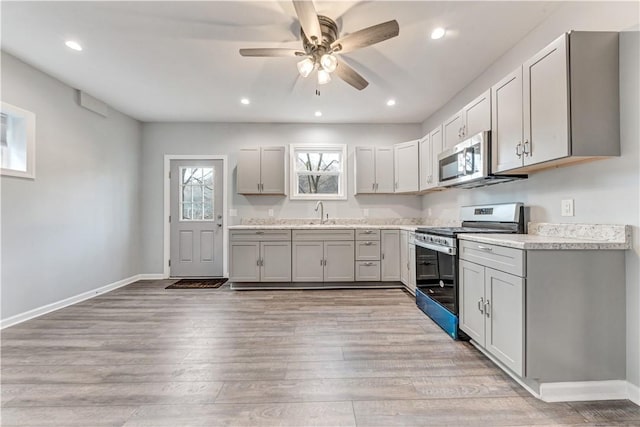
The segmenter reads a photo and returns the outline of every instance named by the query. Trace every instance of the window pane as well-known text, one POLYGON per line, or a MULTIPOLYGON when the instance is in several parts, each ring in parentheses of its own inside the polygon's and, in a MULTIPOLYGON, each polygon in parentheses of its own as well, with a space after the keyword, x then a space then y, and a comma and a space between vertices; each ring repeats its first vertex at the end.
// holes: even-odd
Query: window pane
POLYGON ((190 186, 183 186, 182 189, 182 201, 185 202, 190 202, 192 201, 191 196, 192 198, 192 187, 190 186))
POLYGON ((205 185, 212 186, 213 184, 213 169, 211 168, 204 168, 203 171, 203 182, 205 185))
POLYGON ((201 203, 202 201, 203 188, 200 186, 192 186, 191 190, 193 195, 193 202, 196 203, 201 203))
POLYGON ((298 194, 338 194, 339 188, 339 175, 307 175, 305 176, 298 176, 298 194))
POLYGON ((203 205, 203 211, 204 219, 211 220, 213 219, 213 201, 210 199, 205 201, 203 205))
POLYGON ((192 206, 192 219, 194 220, 198 220, 203 218, 203 207, 202 203, 194 203, 192 206))
POLYGON ((182 183, 185 184, 191 184, 193 179, 194 169, 192 168, 182 168, 182 183))
POLYGON ((192 219, 192 212, 191 203, 184 203, 182 206, 182 220, 188 220, 192 219))
POLYGON ((338 172, 341 170, 340 161, 341 153, 335 152, 297 152, 296 157, 296 169, 300 171, 325 171, 338 172))

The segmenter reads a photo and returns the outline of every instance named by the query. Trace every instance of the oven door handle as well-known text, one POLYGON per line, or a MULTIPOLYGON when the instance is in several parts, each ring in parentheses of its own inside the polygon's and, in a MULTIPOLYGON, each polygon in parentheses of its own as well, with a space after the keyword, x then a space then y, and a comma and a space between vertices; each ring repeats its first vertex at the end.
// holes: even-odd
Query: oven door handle
POLYGON ((417 240, 414 241, 414 242, 416 246, 417 246, 428 249, 438 252, 447 254, 455 256, 456 254, 456 248, 435 245, 417 240))

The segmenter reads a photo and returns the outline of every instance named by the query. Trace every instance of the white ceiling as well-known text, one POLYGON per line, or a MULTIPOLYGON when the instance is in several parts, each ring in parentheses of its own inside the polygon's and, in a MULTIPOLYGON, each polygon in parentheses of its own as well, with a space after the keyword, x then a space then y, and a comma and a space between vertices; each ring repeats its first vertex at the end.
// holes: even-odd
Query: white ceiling
POLYGON ((398 37, 342 57, 371 83, 360 92, 337 79, 321 88, 321 96, 315 96, 315 79, 298 77, 295 58, 245 58, 238 55, 238 49, 246 47, 302 47, 292 2, 10 2, 2 1, 2 49, 69 84, 104 101, 113 107, 142 121, 291 122, 366 123, 416 123, 424 120, 547 17, 560 4, 545 2, 314 2, 317 11, 336 20, 342 35, 388 20, 397 19, 401 29, 398 37), (448 28, 447 37, 435 42, 428 35, 436 25, 448 28), (75 53, 63 45, 66 39, 78 40, 85 49, 75 53), (390 108, 385 105, 388 98, 397 99, 397 106, 390 108), (249 107, 239 104, 242 96, 252 99, 249 107), (320 119, 313 117, 316 110, 324 112, 320 119))

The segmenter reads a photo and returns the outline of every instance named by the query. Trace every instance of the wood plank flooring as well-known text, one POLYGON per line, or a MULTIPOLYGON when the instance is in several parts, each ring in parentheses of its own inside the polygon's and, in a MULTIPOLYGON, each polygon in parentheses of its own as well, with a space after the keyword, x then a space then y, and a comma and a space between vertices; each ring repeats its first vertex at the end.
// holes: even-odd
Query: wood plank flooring
POLYGON ((469 344, 453 341, 415 307, 414 299, 399 289, 292 291, 235 291, 228 289, 164 290, 171 281, 141 281, 95 298, 1 331, 1 426, 401 426, 499 426, 640 425, 640 408, 628 401, 591 402, 547 404, 532 397, 469 344))

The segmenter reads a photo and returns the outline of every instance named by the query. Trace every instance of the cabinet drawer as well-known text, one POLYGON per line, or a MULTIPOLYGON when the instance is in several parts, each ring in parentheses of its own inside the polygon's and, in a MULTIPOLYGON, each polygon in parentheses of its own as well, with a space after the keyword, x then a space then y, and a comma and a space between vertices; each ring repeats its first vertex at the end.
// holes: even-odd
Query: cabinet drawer
POLYGON ((245 230, 230 230, 230 241, 268 241, 291 240, 291 230, 264 230, 249 229, 245 230))
POLYGON ((374 260, 372 261, 380 260, 380 241, 356 241, 356 247, 355 252, 356 260, 361 261, 374 260))
POLYGON ((525 251, 517 249, 476 242, 461 240, 459 248, 459 258, 501 271, 521 277, 525 277, 525 251))
POLYGON ((356 230, 355 231, 355 236, 356 240, 380 240, 380 230, 378 229, 358 229, 356 230))
POLYGON ((355 281, 380 281, 380 261, 356 261, 355 266, 355 281))
POLYGON ((354 240, 354 229, 327 229, 325 230, 293 230, 293 241, 331 241, 350 240, 354 240))

